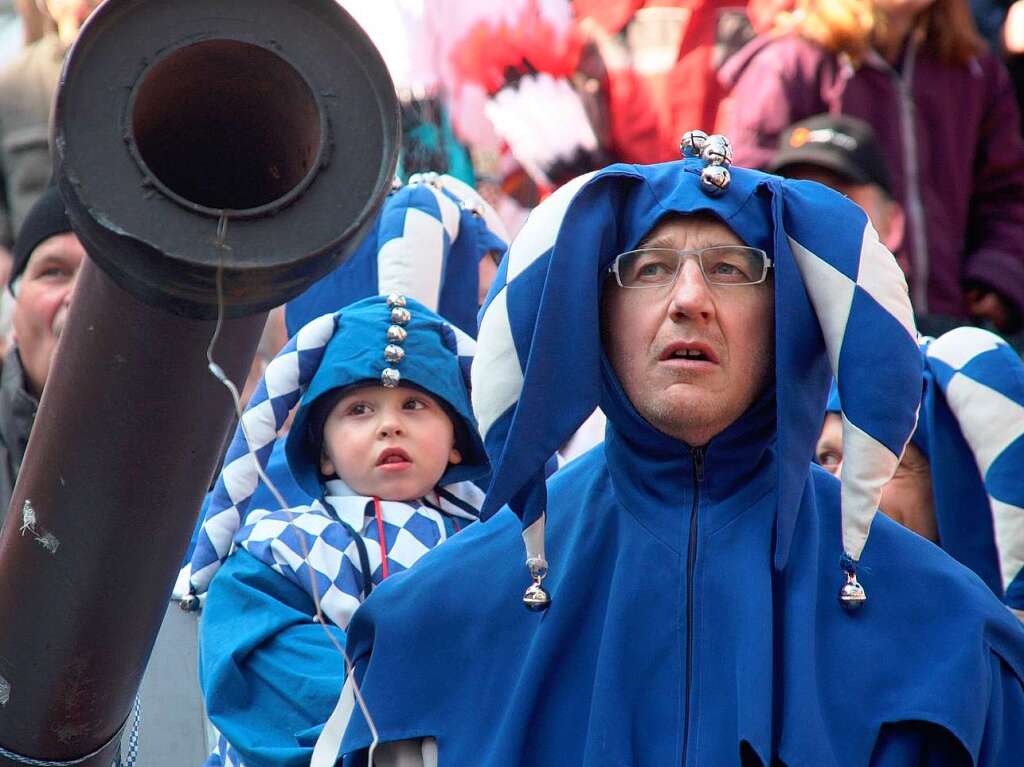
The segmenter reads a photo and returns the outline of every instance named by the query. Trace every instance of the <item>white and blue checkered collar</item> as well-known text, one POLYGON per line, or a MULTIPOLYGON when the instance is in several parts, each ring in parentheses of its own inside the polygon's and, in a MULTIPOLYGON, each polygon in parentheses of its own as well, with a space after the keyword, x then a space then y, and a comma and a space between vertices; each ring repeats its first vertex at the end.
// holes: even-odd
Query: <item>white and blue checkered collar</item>
MULTIPOLYGON (((476 521, 483 501, 483 493, 473 483, 465 482, 453 484, 432 492, 422 499, 406 501, 381 501, 382 514, 386 519, 389 515, 389 511, 409 507, 416 509, 425 506, 468 522, 476 521)), ((373 497, 356 494, 344 481, 336 478, 325 482, 324 502, 329 505, 339 520, 355 530, 362 530, 367 516, 372 516, 368 504, 372 503, 373 497)))

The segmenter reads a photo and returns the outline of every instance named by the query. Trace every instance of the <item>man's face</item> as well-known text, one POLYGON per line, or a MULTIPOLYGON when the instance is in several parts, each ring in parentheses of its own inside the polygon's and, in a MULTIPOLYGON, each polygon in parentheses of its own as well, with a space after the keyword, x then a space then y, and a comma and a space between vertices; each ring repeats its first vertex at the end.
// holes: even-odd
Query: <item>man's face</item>
MULTIPOLYGON (((742 415, 770 381, 773 358, 774 294, 771 280, 753 286, 708 285, 695 258, 686 258, 674 285, 650 288, 621 288, 612 277, 606 281, 602 303, 605 352, 629 399, 640 414, 657 429, 692 446, 703 445, 742 415), (701 358, 678 356, 686 350, 699 350, 701 358)), ((663 221, 646 236, 640 246, 692 250, 715 245, 744 244, 729 228, 715 219, 690 216, 663 221)))
POLYGON ((29 386, 36 396, 40 396, 46 380, 57 343, 67 317, 73 289, 79 269, 86 255, 84 248, 73 232, 53 236, 40 243, 32 253, 19 281, 13 316, 14 341, 18 349, 29 386))
POLYGON ((917 446, 909 443, 893 477, 884 487, 879 502, 879 509, 888 516, 904 526, 935 543, 939 541, 929 461, 917 446))
MULTIPOLYGON (((922 451, 911 442, 907 446, 892 479, 883 487, 879 503, 880 511, 905 527, 935 543, 939 542, 929 461, 922 451)), ((828 412, 816 450, 816 461, 837 478, 841 475, 843 460, 842 420, 838 413, 828 412)))
POLYGON ((836 477, 840 475, 843 458, 843 445, 842 420, 839 414, 835 412, 827 412, 825 418, 823 428, 817 444, 815 454, 817 463, 836 477))

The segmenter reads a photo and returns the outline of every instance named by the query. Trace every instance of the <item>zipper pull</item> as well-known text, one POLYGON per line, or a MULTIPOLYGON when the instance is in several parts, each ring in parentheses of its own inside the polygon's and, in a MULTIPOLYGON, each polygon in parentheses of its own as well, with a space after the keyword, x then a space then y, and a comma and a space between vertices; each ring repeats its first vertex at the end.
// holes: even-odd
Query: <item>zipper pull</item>
POLYGON ((704 471, 705 447, 690 448, 691 455, 694 465, 694 469, 696 481, 699 483, 703 482, 704 478, 704 471))

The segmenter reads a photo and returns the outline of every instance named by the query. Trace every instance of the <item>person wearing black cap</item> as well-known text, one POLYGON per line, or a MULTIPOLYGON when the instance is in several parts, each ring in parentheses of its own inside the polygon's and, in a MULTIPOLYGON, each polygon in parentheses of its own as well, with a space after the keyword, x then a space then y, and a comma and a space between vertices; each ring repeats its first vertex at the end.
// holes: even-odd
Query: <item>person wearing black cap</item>
MULTIPOLYGON (((890 175, 874 130, 868 123, 850 116, 822 114, 794 123, 783 133, 777 153, 768 168, 769 172, 786 177, 819 182, 847 196, 864 210, 884 245, 892 252, 898 253, 904 240, 905 218, 902 206, 894 199, 890 175)), ((909 265, 897 256, 901 266, 907 273, 909 265)))
POLYGON ((49 187, 30 210, 15 242, 12 270, 8 287, 15 299, 13 315, 14 346, 4 359, 0 382, 0 522, 5 516, 58 340, 66 319, 78 270, 86 255, 84 248, 72 230, 63 202, 56 187, 49 187))

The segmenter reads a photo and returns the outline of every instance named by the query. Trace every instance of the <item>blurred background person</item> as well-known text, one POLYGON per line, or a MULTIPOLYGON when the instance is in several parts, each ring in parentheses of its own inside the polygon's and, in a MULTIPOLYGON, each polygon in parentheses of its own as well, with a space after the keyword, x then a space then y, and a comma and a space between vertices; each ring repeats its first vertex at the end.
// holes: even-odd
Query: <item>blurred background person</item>
POLYGON ((475 180, 471 158, 465 143, 456 136, 449 113, 440 61, 445 40, 442 25, 428 13, 424 0, 339 0, 340 5, 351 14, 371 38, 385 60, 398 94, 401 108, 402 144, 397 175, 404 182, 412 174, 431 171, 449 174, 471 185, 475 180))
MULTIPOLYGON (((1019 471, 1024 462, 1024 363, 998 336, 980 329, 963 327, 922 344, 924 363, 923 398, 917 427, 892 479, 885 485, 879 505, 882 512, 939 546, 980 576, 1020 619, 1024 620, 1024 479, 1019 471)), ((816 462, 838 477, 842 471, 844 452, 840 399, 834 385, 823 429, 816 448, 816 462)))
POLYGON ((966 0, 801 0, 797 12, 776 30, 751 42, 724 67, 723 78, 732 84, 729 135, 735 145, 735 162, 764 168, 771 162, 783 131, 794 122, 822 112, 860 116, 876 130, 895 193, 905 212, 906 226, 900 254, 906 262, 913 301, 919 316, 979 321, 1005 334, 1020 330, 1024 293, 1024 150, 1014 93, 1004 65, 987 47, 975 29, 966 0))
POLYGON ((756 0, 751 4, 734 0, 707 0, 695 3, 684 0, 573 0, 573 11, 583 35, 594 44, 600 59, 602 84, 608 95, 611 122, 622 123, 620 140, 633 156, 626 161, 651 163, 678 159, 678 140, 685 131, 698 127, 712 133, 719 124, 719 111, 726 91, 717 78, 720 67, 754 35, 748 11, 756 7, 766 13, 773 0, 756 0), (650 113, 654 126, 648 125, 645 113, 650 113))
POLYGON ((33 204, 50 182, 52 164, 49 149, 49 126, 52 104, 64 56, 85 20, 99 4, 99 0, 19 0, 18 10, 22 14, 26 45, 0 74, 0 186, 0 246, 4 247, 0 260, 16 238, 21 225, 33 204))
MULTIPOLYGON (((787 177, 819 182, 842 193, 858 204, 867 214, 881 241, 890 251, 897 252, 902 244, 905 231, 905 216, 901 205, 895 200, 889 172, 873 129, 864 121, 844 115, 835 116, 824 114, 803 120, 788 128, 783 134, 776 154, 767 168, 770 172, 787 177)), ((906 272, 908 264, 904 261, 900 263, 906 272)))
POLYGON ((49 187, 30 210, 14 248, 14 262, 8 287, 15 298, 13 314, 13 347, 4 357, 0 383, 0 522, 6 514, 56 348, 68 314, 79 269, 86 256, 84 248, 72 230, 62 200, 56 187, 49 187))

